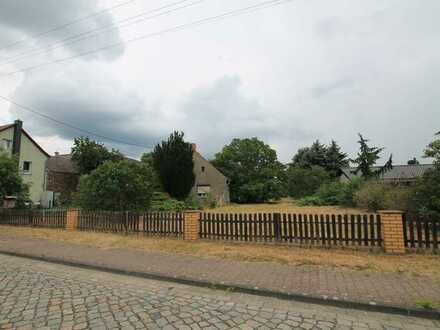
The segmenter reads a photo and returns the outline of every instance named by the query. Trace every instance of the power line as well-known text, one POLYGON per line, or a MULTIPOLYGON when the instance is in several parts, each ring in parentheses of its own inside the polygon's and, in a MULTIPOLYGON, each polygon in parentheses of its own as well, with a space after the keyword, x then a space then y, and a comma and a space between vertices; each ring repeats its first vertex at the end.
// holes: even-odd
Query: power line
POLYGON ((106 140, 121 144, 147 149, 152 149, 152 146, 147 146, 116 139, 100 134, 92 132, 70 124, 47 115, 27 106, 20 104, 13 100, 7 97, 0 95, 0 99, 2 99, 18 107, 19 108, 37 115, 61 125, 80 132, 106 140))
POLYGON ((127 5, 131 3, 136 0, 131 0, 124 2, 97 12, 92 13, 86 16, 69 22, 55 27, 48 30, 44 31, 23 39, 4 46, 0 47, 0 50, 7 49, 29 40, 36 39, 47 34, 60 30, 80 22, 102 14, 108 11, 111 11, 120 7, 127 5))
POLYGON ((167 33, 180 31, 188 28, 209 23, 223 20, 229 18, 253 12, 259 10, 283 4, 294 0, 270 0, 268 1, 264 1, 258 4, 253 5, 221 14, 202 19, 189 23, 179 25, 156 32, 144 35, 138 37, 115 43, 93 50, 85 52, 69 57, 61 59, 43 63, 14 71, 0 75, 1 76, 7 76, 22 72, 27 72, 35 69, 53 64, 63 63, 79 57, 86 56, 100 51, 114 48, 124 44, 127 44, 162 35, 167 33))
POLYGON ((206 0, 200 0, 194 1, 186 5, 163 12, 158 14, 145 17, 144 16, 160 11, 167 8, 175 6, 190 0, 181 0, 170 4, 126 18, 111 24, 98 28, 80 33, 76 35, 70 36, 52 44, 34 48, 15 55, 8 58, 1 62, 0 66, 22 60, 28 57, 43 53, 49 50, 53 51, 64 46, 76 43, 81 41, 110 31, 127 27, 141 22, 170 14, 176 11, 181 10, 205 1, 206 0), (138 17, 144 17, 131 22, 128 21, 138 18, 138 17), (121 23, 129 22, 125 24, 121 23))

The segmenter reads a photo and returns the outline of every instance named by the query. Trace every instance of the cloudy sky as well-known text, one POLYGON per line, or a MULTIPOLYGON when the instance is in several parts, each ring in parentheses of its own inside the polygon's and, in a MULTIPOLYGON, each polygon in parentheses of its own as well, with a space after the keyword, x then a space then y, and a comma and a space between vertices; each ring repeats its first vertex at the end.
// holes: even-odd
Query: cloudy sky
MULTIPOLYGON (((172 28, 234 10, 260 4, 266 0, 40 0, 2 0, 0 4, 0 94, 51 117, 96 134, 146 147, 152 146, 176 129, 184 131, 188 140, 195 142, 206 156, 211 157, 234 138, 257 136, 276 149, 281 160, 288 162, 299 147, 310 145, 316 138, 326 143, 334 139, 353 157, 357 149, 357 133, 361 132, 375 145, 387 147, 382 158, 393 152, 395 163, 405 163, 409 158, 421 156, 423 148, 440 128, 440 0, 291 0, 242 15, 178 30, 172 28)), ((0 98, 0 125, 22 118, 25 127, 48 152, 69 152, 73 138, 81 133, 14 106, 0 98)), ((143 147, 119 144, 101 139, 106 144, 134 157, 145 151, 143 147)))

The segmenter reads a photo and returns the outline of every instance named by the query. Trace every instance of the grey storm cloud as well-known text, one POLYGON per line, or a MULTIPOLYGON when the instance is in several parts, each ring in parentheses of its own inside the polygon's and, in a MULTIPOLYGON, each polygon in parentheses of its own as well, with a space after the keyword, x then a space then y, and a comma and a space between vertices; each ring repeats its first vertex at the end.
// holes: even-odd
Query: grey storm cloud
MULTIPOLYGON (((65 28, 45 34, 37 38, 32 39, 33 36, 89 15, 103 10, 98 4, 98 0, 84 0, 66 1, 50 0, 40 1, 18 0, 2 0, 0 7, 0 45, 3 54, 5 51, 8 56, 1 55, 5 59, 24 54, 39 47, 50 45, 70 37, 106 26, 112 25, 114 20, 110 12, 105 12, 74 24, 65 28), (15 45, 16 41, 23 41, 15 45)), ((121 41, 118 30, 114 29, 109 33, 103 33, 79 42, 65 44, 63 49, 71 53, 76 54, 89 50, 91 46, 96 48, 121 41)), ((121 46, 105 52, 89 55, 87 59, 95 58, 109 60, 116 58, 123 53, 125 47, 121 46)))
MULTIPOLYGON (((125 88, 111 77, 103 73, 99 74, 92 74, 86 70, 85 66, 77 66, 54 79, 46 74, 38 74, 28 75, 12 96, 19 104, 28 105, 34 110, 55 119, 95 133, 89 136, 110 146, 117 147, 132 153, 140 152, 142 149, 128 145, 121 145, 112 141, 96 136, 101 135, 125 142, 148 146, 153 146, 162 135, 157 128, 159 122, 163 121, 160 109, 147 104, 139 95, 125 88)), ((51 136, 56 135, 67 140, 71 140, 75 137, 88 134, 51 121, 43 117, 13 105, 10 109, 11 113, 25 121, 25 126, 38 136, 51 136)))

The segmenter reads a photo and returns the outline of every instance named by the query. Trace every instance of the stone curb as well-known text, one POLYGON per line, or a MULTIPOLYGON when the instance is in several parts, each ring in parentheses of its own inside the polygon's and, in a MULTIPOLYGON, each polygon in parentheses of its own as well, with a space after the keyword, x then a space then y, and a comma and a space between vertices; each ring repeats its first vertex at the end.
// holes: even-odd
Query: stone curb
POLYGON ((401 307, 397 306, 381 304, 370 304, 346 300, 340 300, 322 296, 315 296, 298 293, 289 293, 264 289, 252 286, 231 284, 222 282, 218 283, 199 279, 189 278, 182 276, 171 276, 153 272, 138 272, 85 263, 59 258, 15 252, 5 251, 0 250, 0 254, 59 264, 87 269, 101 271, 121 275, 127 275, 141 278, 164 281, 193 286, 209 288, 217 290, 227 290, 254 295, 278 298, 279 299, 288 300, 352 309, 401 315, 440 320, 440 311, 401 307))

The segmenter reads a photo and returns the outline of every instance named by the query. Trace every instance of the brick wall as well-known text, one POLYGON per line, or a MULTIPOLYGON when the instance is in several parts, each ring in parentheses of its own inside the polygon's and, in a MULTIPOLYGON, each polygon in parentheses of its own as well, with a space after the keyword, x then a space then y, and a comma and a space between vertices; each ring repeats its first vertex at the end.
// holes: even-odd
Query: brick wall
POLYGON ((200 212, 198 211, 187 211, 186 213, 185 211, 184 224, 184 239, 187 240, 195 240, 199 239, 200 221, 200 212))
POLYGON ((391 210, 385 211, 379 211, 380 215, 381 215, 382 231, 384 248, 385 252, 392 253, 405 253, 405 246, 403 228, 403 212, 391 210))

